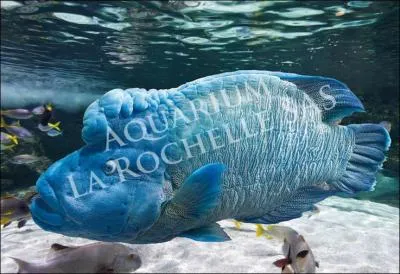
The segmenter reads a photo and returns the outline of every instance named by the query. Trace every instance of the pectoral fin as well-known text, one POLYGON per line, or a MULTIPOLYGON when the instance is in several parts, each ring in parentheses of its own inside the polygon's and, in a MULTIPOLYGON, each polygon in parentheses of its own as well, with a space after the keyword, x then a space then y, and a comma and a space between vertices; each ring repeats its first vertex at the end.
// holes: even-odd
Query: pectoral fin
POLYGON ((196 170, 187 178, 168 205, 168 212, 171 214, 178 215, 187 218, 198 218, 207 214, 217 205, 222 188, 221 180, 222 174, 225 169, 225 165, 218 163, 212 163, 204 166, 196 170))
POLYGON ((190 230, 183 233, 178 236, 183 237, 189 238, 193 240, 207 242, 222 242, 231 240, 231 239, 223 230, 217 223, 215 223, 199 228, 190 230))
POLYGON ((290 260, 291 259, 286 258, 282 258, 284 259, 280 259, 272 263, 276 266, 280 268, 282 268, 291 263, 290 260))

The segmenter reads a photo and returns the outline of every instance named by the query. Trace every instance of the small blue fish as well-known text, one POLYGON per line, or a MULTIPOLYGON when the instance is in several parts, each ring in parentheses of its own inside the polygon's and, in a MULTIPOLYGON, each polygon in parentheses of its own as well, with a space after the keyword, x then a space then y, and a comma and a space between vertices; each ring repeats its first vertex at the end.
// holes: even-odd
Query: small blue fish
POLYGON ((42 131, 43 132, 47 132, 51 130, 52 129, 54 129, 58 131, 61 131, 60 127, 58 126, 60 126, 60 122, 55 122, 57 123, 48 123, 45 125, 44 125, 40 123, 38 125, 38 129, 42 131))
POLYGON ((53 128, 51 129, 48 131, 47 130, 47 135, 51 137, 55 137, 61 135, 62 135, 62 133, 64 132, 60 131, 57 130, 53 128))

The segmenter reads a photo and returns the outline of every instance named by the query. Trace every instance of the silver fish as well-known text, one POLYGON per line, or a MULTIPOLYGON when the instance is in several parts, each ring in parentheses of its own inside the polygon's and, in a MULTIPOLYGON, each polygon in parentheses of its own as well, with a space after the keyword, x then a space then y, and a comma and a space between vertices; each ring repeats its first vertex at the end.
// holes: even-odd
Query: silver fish
POLYGON ((47 135, 51 137, 55 137, 62 134, 62 131, 59 131, 55 129, 52 129, 48 131, 47 134, 47 135))
POLYGON ((1 111, 1 115, 5 116, 9 118, 18 119, 29 119, 33 116, 32 112, 26 109, 10 109, 12 110, 7 110, 1 111))
POLYGON ((314 256, 310 248, 302 235, 298 234, 298 232, 288 227, 282 226, 274 225, 268 227, 268 234, 275 236, 279 238, 283 238, 284 244, 282 249, 284 255, 285 253, 285 258, 275 261, 274 264, 282 269, 282 273, 316 273, 316 267, 319 267, 319 263, 315 261, 314 256))
POLYGON ((19 265, 18 273, 127 273, 137 270, 141 265, 141 258, 131 249, 125 245, 117 243, 109 243, 101 242, 97 243, 74 247, 64 246, 56 243, 50 247, 54 251, 54 255, 42 262, 28 262, 17 258, 9 257, 12 259, 19 265))
POLYGON ((9 160, 11 163, 19 165, 22 164, 29 164, 34 163, 40 161, 40 157, 34 155, 26 154, 20 154, 22 155, 17 155, 13 157, 9 160))
POLYGON ((18 144, 18 141, 16 137, 14 136, 10 136, 12 135, 2 132, 1 131, 0 136, 1 144, 5 145, 14 144, 18 144))
POLYGON ((33 108, 31 112, 35 115, 42 115, 44 113, 45 109, 46 108, 42 105, 37 107, 34 108, 34 110, 33 108))
POLYGON ((21 126, 12 125, 4 127, 6 128, 6 129, 9 133, 14 135, 20 138, 20 139, 29 140, 33 138, 33 134, 27 129, 21 126))
POLYGON ((47 125, 43 126, 43 125, 39 123, 38 125, 38 129, 42 131, 43 132, 47 132, 51 130, 52 128, 51 126, 47 125))

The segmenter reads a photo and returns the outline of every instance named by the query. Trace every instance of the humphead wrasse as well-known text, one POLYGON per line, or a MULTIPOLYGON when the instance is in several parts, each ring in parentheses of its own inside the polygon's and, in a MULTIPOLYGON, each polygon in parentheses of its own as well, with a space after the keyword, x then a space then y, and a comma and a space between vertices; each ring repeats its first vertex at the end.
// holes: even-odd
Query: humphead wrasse
POLYGON ((66 235, 105 241, 116 241, 132 243, 151 243, 167 241, 176 237, 186 237, 201 241, 224 241, 230 238, 215 222, 224 219, 232 218, 241 222, 270 224, 277 223, 299 217, 316 203, 332 195, 350 196, 361 191, 370 191, 374 189, 376 174, 385 158, 384 152, 388 150, 390 139, 387 129, 377 124, 363 124, 339 125, 340 120, 356 112, 364 112, 364 106, 345 84, 331 78, 265 71, 237 71, 202 78, 175 88, 163 90, 147 90, 136 88, 111 90, 90 105, 84 114, 82 136, 86 145, 55 163, 38 179, 36 186, 40 196, 30 205, 34 221, 44 229, 66 235))

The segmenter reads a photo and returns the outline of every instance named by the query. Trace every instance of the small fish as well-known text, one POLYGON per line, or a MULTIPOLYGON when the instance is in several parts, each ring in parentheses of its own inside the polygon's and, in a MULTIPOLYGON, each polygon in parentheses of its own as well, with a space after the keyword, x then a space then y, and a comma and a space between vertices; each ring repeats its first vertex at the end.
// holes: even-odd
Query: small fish
POLYGON ((58 130, 56 131, 61 131, 60 127, 58 126, 60 126, 60 122, 55 122, 57 123, 52 124, 54 123, 49 123, 45 125, 42 125, 40 122, 37 128, 43 132, 47 132, 53 129, 58 130))
POLYGON ((54 129, 49 130, 47 133, 47 135, 51 137, 55 137, 62 134, 62 131, 57 130, 53 128, 54 129))
POLYGON ((340 17, 344 15, 345 15, 346 11, 345 13, 345 10, 339 10, 341 11, 337 11, 335 14, 335 16, 340 17))
POLYGON ((41 118, 40 125, 39 129, 40 129, 43 131, 48 131, 48 130, 43 130, 40 128, 46 129, 46 125, 50 127, 49 131, 51 128, 61 131, 60 127, 59 129, 60 122, 52 123, 50 123, 50 121, 53 116, 53 108, 51 104, 47 104, 44 108, 44 111, 41 118))
POLYGON ((22 155, 17 155, 13 157, 9 160, 11 163, 19 165, 24 164, 29 164, 40 161, 40 157, 34 156, 36 155, 24 154, 20 154, 22 155))
POLYGON ((261 224, 256 224, 256 236, 259 237, 264 236, 268 239, 272 239, 272 236, 267 233, 266 232, 264 228, 261 224))
POLYGON ((17 136, 8 134, 4 132, 1 132, 0 135, 1 144, 5 145, 9 145, 13 143, 13 144, 17 145, 18 143, 18 141, 17 136))
POLYGON ((137 270, 141 265, 141 258, 132 249, 125 245, 117 243, 98 242, 96 243, 79 246, 69 247, 56 243, 51 246, 52 254, 45 261, 29 262, 16 258, 10 257, 12 259, 18 264, 18 273, 128 273, 137 270))
POLYGON ((0 114, 9 118, 18 119, 29 119, 33 116, 32 112, 26 109, 14 109, 10 110, 2 110, 0 114))
POLYGON ((37 107, 34 108, 34 110, 33 108, 31 112, 35 115, 42 115, 45 111, 45 109, 46 105, 41 105, 37 107))
POLYGON ((18 222, 18 228, 22 228, 31 217, 29 208, 29 204, 34 196, 36 195, 36 192, 27 192, 22 200, 18 198, 13 196, 8 196, 1 198, 1 225, 5 227, 15 221, 18 222))
POLYGON ((46 124, 47 125, 42 125, 40 122, 38 125, 38 129, 43 132, 47 132, 52 129, 52 127, 46 124))
POLYGON ((279 239, 283 239, 284 242, 282 250, 285 258, 275 261, 274 265, 281 268, 283 273, 315 273, 317 267, 319 267, 319 263, 315 261, 314 256, 310 248, 302 235, 298 234, 298 232, 293 229, 289 227, 276 225, 269 225, 266 230, 260 225, 260 229, 263 234, 268 234, 272 237, 275 237, 279 239))
POLYGON ((1 151, 7 151, 9 150, 14 151, 13 149, 16 145, 17 144, 5 145, 1 144, 0 147, 1 147, 1 151))
POLYGON ((19 121, 16 123, 12 123, 14 124, 9 125, 4 122, 3 125, 4 128, 11 134, 16 136, 21 139, 26 140, 31 140, 33 139, 33 135, 29 130, 25 128, 20 125, 19 121))

